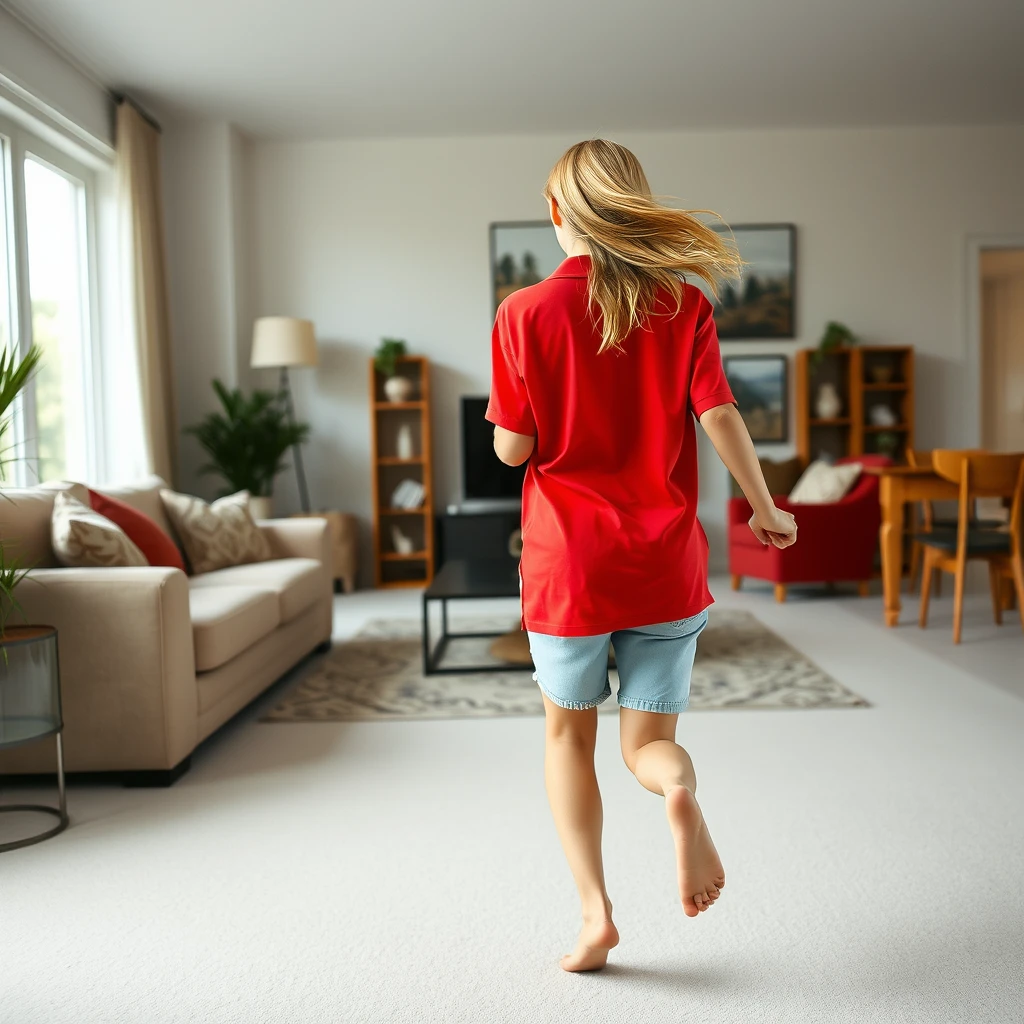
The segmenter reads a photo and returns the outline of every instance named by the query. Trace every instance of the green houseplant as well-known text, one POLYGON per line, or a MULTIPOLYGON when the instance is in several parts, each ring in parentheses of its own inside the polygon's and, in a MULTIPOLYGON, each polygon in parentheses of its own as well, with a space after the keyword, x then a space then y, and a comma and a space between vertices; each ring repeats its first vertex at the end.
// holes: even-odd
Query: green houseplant
POLYGON ((815 366, 819 364, 825 355, 842 347, 856 346, 857 338, 851 330, 843 324, 835 321, 830 321, 826 326, 817 348, 812 355, 812 361, 815 366))
POLYGON ((388 400, 392 402, 402 402, 410 399, 413 391, 413 383, 409 378, 398 375, 397 369, 399 360, 407 354, 406 342, 401 339, 383 338, 374 355, 374 367, 384 379, 383 390, 388 400))
MULTIPOLYGON (((11 409, 16 399, 37 370, 42 356, 42 350, 34 344, 22 359, 9 349, 0 352, 0 479, 7 480, 7 466, 14 460, 11 454, 12 447, 8 443, 8 436, 11 426, 11 409)), ((0 638, 5 636, 8 619, 13 612, 19 610, 15 590, 30 568, 23 567, 16 557, 9 557, 1 540, 0 542, 0 638)))
POLYGON ((210 413, 197 425, 187 428, 186 433, 195 437, 211 460, 199 472, 218 475, 226 482, 225 494, 247 489, 251 497, 269 499, 272 494, 274 481, 285 465, 285 455, 290 447, 301 444, 307 439, 310 429, 308 424, 290 422, 284 395, 279 392, 256 390, 247 396, 239 388, 229 389, 218 379, 212 385, 221 403, 221 409, 210 413))

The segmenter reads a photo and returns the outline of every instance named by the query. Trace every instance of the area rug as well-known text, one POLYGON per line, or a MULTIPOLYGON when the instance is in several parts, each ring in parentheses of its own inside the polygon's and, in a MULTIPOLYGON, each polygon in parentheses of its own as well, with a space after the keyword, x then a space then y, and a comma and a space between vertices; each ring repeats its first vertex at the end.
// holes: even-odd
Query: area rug
MULTIPOLYGON (((543 715, 543 702, 530 671, 510 671, 488 655, 489 638, 451 641, 443 665, 495 663, 493 671, 423 676, 419 620, 373 620, 354 638, 337 644, 310 667, 262 722, 333 722, 543 715)), ((869 703, 846 688, 747 612, 712 609, 709 624, 700 638, 691 682, 690 709, 806 709, 864 707, 869 703)), ((452 618, 450 630, 492 632, 517 628, 508 618, 452 618)), ((618 678, 611 672, 613 694, 598 710, 608 713, 618 708, 613 697, 618 678)))

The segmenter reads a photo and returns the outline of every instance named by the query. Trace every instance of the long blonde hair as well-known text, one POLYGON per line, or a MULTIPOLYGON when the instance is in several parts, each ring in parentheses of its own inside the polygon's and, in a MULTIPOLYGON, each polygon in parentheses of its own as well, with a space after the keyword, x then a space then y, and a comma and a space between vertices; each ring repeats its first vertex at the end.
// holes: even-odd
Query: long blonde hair
POLYGON ((600 138, 574 144, 556 163, 543 190, 546 198, 555 198, 561 215, 572 232, 588 244, 591 260, 587 297, 592 310, 600 312, 602 336, 599 352, 620 348, 625 337, 654 313, 657 293, 663 289, 675 297, 677 314, 683 303, 683 275, 693 275, 705 281, 716 295, 720 281, 738 276, 742 263, 734 242, 701 221, 695 214, 717 215, 705 210, 687 211, 666 207, 654 199, 642 167, 634 154, 621 145, 600 138))

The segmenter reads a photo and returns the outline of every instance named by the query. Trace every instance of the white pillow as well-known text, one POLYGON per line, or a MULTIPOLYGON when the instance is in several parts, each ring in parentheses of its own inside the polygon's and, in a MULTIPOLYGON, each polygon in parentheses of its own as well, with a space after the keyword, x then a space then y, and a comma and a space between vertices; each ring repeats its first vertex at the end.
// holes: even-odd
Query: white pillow
POLYGON ((845 463, 841 465, 831 465, 822 460, 815 460, 803 473, 789 496, 789 501, 795 504, 826 504, 838 502, 846 495, 861 473, 862 467, 861 463, 845 463))

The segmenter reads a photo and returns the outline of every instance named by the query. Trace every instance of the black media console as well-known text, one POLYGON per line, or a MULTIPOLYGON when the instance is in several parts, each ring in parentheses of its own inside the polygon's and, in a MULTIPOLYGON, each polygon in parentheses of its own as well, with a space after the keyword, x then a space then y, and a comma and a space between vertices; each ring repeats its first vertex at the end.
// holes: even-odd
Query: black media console
POLYGON ((521 513, 519 508, 512 510, 490 511, 470 511, 446 512, 438 517, 438 528, 436 532, 438 543, 438 566, 453 560, 466 561, 499 561, 506 560, 511 564, 517 563, 519 559, 510 553, 509 546, 513 533, 520 528, 521 513))

